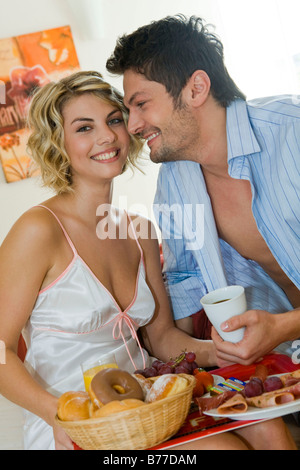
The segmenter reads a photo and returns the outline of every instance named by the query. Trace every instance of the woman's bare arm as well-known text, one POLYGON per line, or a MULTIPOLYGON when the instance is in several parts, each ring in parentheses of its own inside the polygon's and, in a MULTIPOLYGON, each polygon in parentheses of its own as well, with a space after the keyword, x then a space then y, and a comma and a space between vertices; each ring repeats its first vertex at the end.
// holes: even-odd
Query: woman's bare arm
MULTIPOLYGON (((149 237, 146 239, 141 239, 140 242, 143 249, 146 268, 146 273, 147 281, 156 302, 156 308, 154 316, 151 322, 146 326, 142 328, 142 334, 145 345, 151 354, 165 361, 175 357, 185 350, 191 351, 195 352, 198 364, 204 367, 212 366, 216 365, 215 349, 212 341, 203 341, 192 337, 176 327, 173 320, 169 302, 162 276, 160 261, 158 240, 153 237, 149 237)), ((154 233, 153 225, 150 230, 154 233)), ((151 233, 149 228, 148 233, 151 233)))
POLYGON ((0 393, 11 401, 39 416, 46 421, 49 425, 53 426, 57 405, 57 398, 46 391, 33 379, 17 355, 18 342, 21 332, 31 313, 35 303, 41 286, 52 265, 55 249, 54 242, 47 218, 41 216, 35 211, 29 211, 18 220, 9 233, 0 248, 0 340, 4 342, 6 349, 6 363, 0 365, 0 393))

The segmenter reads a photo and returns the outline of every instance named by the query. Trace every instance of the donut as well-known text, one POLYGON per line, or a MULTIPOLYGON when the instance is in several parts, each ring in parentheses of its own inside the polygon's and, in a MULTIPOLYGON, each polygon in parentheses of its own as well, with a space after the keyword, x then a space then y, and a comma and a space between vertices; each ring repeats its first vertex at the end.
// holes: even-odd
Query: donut
POLYGON ((88 393, 83 391, 73 392, 75 391, 69 391, 61 395, 58 400, 57 413, 58 418, 63 421, 73 421, 82 420, 90 418, 90 411, 91 401, 88 393))
POLYGON ((115 413, 117 413, 125 411, 145 405, 146 405, 146 403, 140 400, 136 399, 124 399, 126 400, 117 401, 119 400, 112 401, 104 405, 100 408, 99 408, 93 413, 91 417, 94 418, 105 417, 115 413))
POLYGON ((143 391, 137 380, 128 372, 114 368, 108 368, 100 371, 94 376, 91 382, 89 390, 89 394, 92 401, 96 406, 100 407, 112 401, 119 401, 131 398, 134 398, 139 400, 143 400, 143 391))
POLYGON ((177 394, 185 390, 188 385, 188 381, 183 377, 176 374, 164 374, 166 375, 159 376, 154 382, 151 388, 146 397, 146 402, 149 403, 177 394))

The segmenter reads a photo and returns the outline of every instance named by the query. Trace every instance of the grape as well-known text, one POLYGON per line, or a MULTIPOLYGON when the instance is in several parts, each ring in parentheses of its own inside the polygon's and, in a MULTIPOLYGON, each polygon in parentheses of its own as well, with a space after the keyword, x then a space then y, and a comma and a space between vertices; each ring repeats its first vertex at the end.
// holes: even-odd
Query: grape
POLYGON ((248 398, 261 395, 263 392, 263 384, 261 380, 257 378, 253 378, 245 385, 244 390, 245 396, 248 398))
POLYGON ((151 367, 156 368, 154 369, 159 370, 159 369, 163 364, 164 366, 164 362, 159 360, 155 360, 152 364, 151 367))
POLYGON ((158 372, 158 375, 161 375, 170 374, 174 373, 174 368, 167 364, 163 364, 165 365, 161 366, 158 372))
POLYGON ((194 360, 191 364, 192 368, 192 372, 193 371, 198 368, 200 367, 198 365, 194 360))
POLYGON ((174 361, 170 361, 165 364, 173 368, 175 367, 175 362, 174 361))
POLYGON ((264 381, 263 385, 264 389, 265 392, 269 392, 280 389, 283 387, 283 384, 280 378, 278 377, 269 377, 264 381))
POLYGON ((149 377, 153 377, 157 376, 157 371, 154 367, 144 368, 144 374, 143 372, 144 377, 149 378, 149 377))
POLYGON ((186 373, 188 374, 192 374, 193 371, 192 364, 190 363, 185 359, 181 361, 179 365, 184 367, 186 369, 186 373))
POLYGON ((173 373, 183 373, 192 375, 194 370, 200 366, 195 362, 196 356, 194 352, 188 351, 190 352, 183 352, 174 359, 170 359, 167 363, 157 359, 152 363, 151 367, 140 370, 134 372, 140 374, 146 377, 151 377, 173 373))
POLYGON ((189 373, 184 366, 180 364, 181 365, 176 366, 175 369, 175 373, 178 374, 180 373, 189 374, 189 373))
POLYGON ((185 358, 188 363, 193 363, 195 361, 196 357, 195 353, 193 352, 189 352, 185 354, 185 358))

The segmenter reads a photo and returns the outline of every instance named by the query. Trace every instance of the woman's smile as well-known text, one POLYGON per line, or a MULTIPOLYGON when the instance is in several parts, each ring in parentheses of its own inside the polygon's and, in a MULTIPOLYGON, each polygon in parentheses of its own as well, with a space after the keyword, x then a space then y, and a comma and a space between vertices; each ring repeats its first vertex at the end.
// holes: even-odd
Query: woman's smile
POLYGON ((112 149, 107 151, 98 153, 98 154, 92 156, 91 159, 98 162, 103 163, 111 163, 115 161, 119 158, 120 150, 121 149, 112 149))

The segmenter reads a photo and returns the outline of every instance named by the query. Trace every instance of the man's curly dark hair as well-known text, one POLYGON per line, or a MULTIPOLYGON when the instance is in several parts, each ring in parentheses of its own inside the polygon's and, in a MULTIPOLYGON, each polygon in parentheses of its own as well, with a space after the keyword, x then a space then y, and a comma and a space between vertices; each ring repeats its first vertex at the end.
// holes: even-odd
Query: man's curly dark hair
POLYGON ((220 105, 226 107, 234 100, 238 98, 245 100, 245 96, 239 89, 229 75, 224 63, 223 45, 216 35, 212 33, 202 19, 194 16, 188 18, 182 15, 177 15, 173 17, 168 17, 141 27, 131 34, 121 36, 118 40, 114 51, 106 64, 107 70, 113 74, 122 75, 127 70, 131 69, 142 74, 149 80, 158 82, 164 85, 167 91, 173 98, 175 103, 179 101, 182 90, 193 73, 197 70, 204 70, 211 80, 211 93, 220 105))

